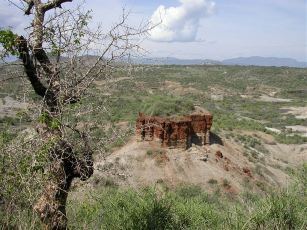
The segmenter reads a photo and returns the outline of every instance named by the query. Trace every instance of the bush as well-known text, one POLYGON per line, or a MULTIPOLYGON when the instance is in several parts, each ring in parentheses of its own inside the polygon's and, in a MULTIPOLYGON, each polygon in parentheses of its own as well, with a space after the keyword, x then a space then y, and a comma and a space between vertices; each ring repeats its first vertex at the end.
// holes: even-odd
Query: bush
MULTIPOLYGON (((202 191, 200 187, 196 186, 183 186, 173 191, 167 190, 162 193, 151 188, 147 188, 140 191, 131 189, 120 189, 112 187, 106 187, 91 191, 87 196, 81 196, 76 200, 69 197, 67 211, 70 229, 167 229, 281 229, 305 229, 306 206, 307 202, 303 192, 306 187, 303 182, 300 186, 280 193, 275 191, 263 198, 250 192, 243 194, 243 203, 239 203, 238 201, 220 197, 218 201, 211 199, 215 196, 202 191)), ((13 216, 8 222, 10 227, 17 226, 28 226, 34 228, 39 226, 35 217, 31 211, 20 211, 17 216, 13 216), (22 225, 20 221, 25 221, 22 225)), ((306 172, 306 166, 304 171, 297 174, 298 178, 305 180, 302 174, 306 172)), ((0 214, 0 221, 5 221, 0 214)))
POLYGON ((209 182, 208 183, 213 185, 218 183, 219 182, 215 179, 211 179, 207 181, 209 182))
POLYGON ((306 198, 303 198, 303 202, 297 195, 296 192, 283 192, 280 194, 273 194, 262 200, 258 201, 256 207, 252 213, 250 221, 246 223, 249 229, 305 229, 306 225, 304 220, 307 214, 305 204, 306 206, 306 198))
POLYGON ((178 188, 176 192, 177 192, 178 195, 186 199, 187 199, 201 195, 203 192, 200 186, 192 185, 188 185, 190 186, 183 186, 178 188))
POLYGON ((291 189, 285 192, 269 195, 263 198, 250 192, 243 194, 243 199, 244 203, 240 203, 221 198, 222 203, 214 202, 207 202, 210 195, 204 192, 197 186, 183 186, 174 191, 167 191, 163 195, 159 195, 152 189, 146 189, 139 191, 130 189, 126 190, 121 190, 113 188, 107 188, 96 192, 84 200, 79 200, 77 204, 67 206, 71 229, 182 229, 292 229, 305 229, 306 225, 304 221, 306 214, 306 198, 303 198, 299 190, 295 190, 291 189))
POLYGON ((185 114, 190 113, 194 108, 193 102, 192 102, 188 100, 171 96, 161 95, 155 95, 144 100, 140 109, 140 111, 144 112, 146 114, 158 116, 182 115, 185 114))
POLYGON ((71 210, 73 213, 73 217, 70 217, 70 228, 75 229, 80 229, 80 225, 88 229, 170 229, 173 225, 174 220, 171 214, 171 200, 164 198, 160 198, 151 190, 145 190, 140 194, 131 190, 122 191, 114 189, 105 189, 91 198, 95 201, 93 202, 80 202, 77 209, 71 210))
POLYGON ((307 137, 305 137, 295 134, 293 136, 282 134, 276 135, 276 134, 274 135, 276 139, 279 143, 290 144, 302 144, 307 143, 307 137))

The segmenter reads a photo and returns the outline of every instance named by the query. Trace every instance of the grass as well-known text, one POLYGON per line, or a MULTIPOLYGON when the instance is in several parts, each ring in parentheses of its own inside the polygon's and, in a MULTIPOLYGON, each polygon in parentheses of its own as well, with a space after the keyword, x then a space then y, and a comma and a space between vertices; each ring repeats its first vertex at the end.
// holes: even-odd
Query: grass
POLYGON ((304 137, 296 134, 292 135, 278 134, 280 135, 274 135, 276 139, 279 143, 290 144, 302 144, 307 143, 307 137, 304 137))
POLYGON ((199 193, 190 194, 186 197, 187 194, 180 191, 178 193, 170 192, 161 197, 156 194, 154 190, 148 189, 138 192, 131 190, 123 190, 105 189, 94 195, 92 203, 79 203, 77 210, 82 212, 74 212, 72 218, 70 228, 77 229, 81 226, 91 229, 176 229, 197 228, 197 226, 203 226, 214 227, 218 222, 218 212, 212 209, 213 205, 204 203, 199 193))
MULTIPOLYGON (((307 171, 307 164, 305 164, 298 170, 293 171, 293 175, 297 179, 297 183, 290 187, 283 190, 273 189, 261 195, 253 193, 250 189, 242 193, 242 201, 221 196, 219 192, 210 194, 203 191, 199 186, 191 185, 184 185, 174 190, 170 189, 166 189, 162 192, 152 188, 148 188, 139 190, 112 188, 101 188, 91 193, 87 196, 78 201, 70 201, 68 209, 70 228, 73 229, 303 229, 307 228, 305 218, 307 214, 306 205, 307 205, 306 192, 307 180, 305 176, 307 171)), ((223 180, 223 184, 229 185, 228 180, 223 180)), ((264 186, 260 181, 258 186, 264 186)))
MULTIPOLYGON (((69 206, 69 227, 72 229, 252 229, 304 229, 307 227, 305 219, 307 214, 306 205, 307 205, 306 192, 307 180, 305 176, 307 171, 307 164, 305 164, 298 170, 292 170, 292 175, 298 180, 295 184, 286 189, 272 189, 268 190, 260 180, 256 186, 263 188, 264 193, 262 195, 254 193, 250 190, 242 193, 242 201, 221 196, 220 192, 210 194, 203 191, 199 186, 191 185, 184 185, 174 190, 165 189, 162 193, 154 188, 148 188, 139 190, 112 188, 102 188, 94 192, 79 201, 70 201, 69 206)), ((221 185, 228 186, 229 182, 225 179, 221 185)))
POLYGON ((305 221, 306 211, 306 198, 302 198, 300 191, 296 189, 292 189, 278 193, 274 193, 261 197, 250 192, 242 194, 244 202, 240 203, 236 201, 225 198, 214 199, 215 194, 209 194, 203 191, 198 186, 185 186, 173 191, 169 190, 162 194, 153 189, 148 188, 140 191, 129 189, 104 188, 91 194, 85 200, 74 202, 70 201, 69 210, 69 227, 72 229, 305 229, 306 225, 305 221))

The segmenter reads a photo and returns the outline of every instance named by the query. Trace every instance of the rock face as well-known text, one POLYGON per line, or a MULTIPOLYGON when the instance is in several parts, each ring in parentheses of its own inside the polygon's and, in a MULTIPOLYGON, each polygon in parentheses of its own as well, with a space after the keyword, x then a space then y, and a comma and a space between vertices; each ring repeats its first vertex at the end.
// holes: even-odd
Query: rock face
POLYGON ((140 112, 136 122, 136 134, 139 140, 148 141, 156 141, 160 142, 163 147, 170 147, 189 148, 193 143, 199 145, 205 145, 210 143, 210 129, 212 125, 212 121, 213 117, 209 112, 199 112, 197 113, 193 113, 189 115, 177 117, 170 117, 148 116, 140 112))

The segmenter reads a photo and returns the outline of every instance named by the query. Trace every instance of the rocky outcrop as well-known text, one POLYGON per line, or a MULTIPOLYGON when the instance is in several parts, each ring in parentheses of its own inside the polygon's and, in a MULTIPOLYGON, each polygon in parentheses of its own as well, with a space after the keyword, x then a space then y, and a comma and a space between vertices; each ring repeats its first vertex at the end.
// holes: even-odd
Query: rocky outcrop
POLYGON ((172 147, 189 148, 192 144, 192 143, 200 145, 206 145, 210 143, 210 129, 212 125, 212 115, 208 112, 197 112, 189 115, 177 117, 170 117, 148 116, 140 112, 136 122, 136 134, 139 140, 148 141, 156 141, 160 142, 163 147, 172 147))

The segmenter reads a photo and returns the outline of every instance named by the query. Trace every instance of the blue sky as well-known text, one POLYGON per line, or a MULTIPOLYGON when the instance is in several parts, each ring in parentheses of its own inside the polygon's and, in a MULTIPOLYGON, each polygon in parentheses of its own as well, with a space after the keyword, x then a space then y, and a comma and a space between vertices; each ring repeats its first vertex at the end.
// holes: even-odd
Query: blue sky
MULTIPOLYGON (((93 9, 94 21, 102 23, 107 27, 118 20, 122 7, 131 10, 130 22, 135 25, 142 20, 158 20, 156 15, 160 15, 161 23, 158 27, 142 45, 149 51, 150 56, 159 57, 171 56, 181 58, 206 58, 219 60, 242 56, 288 57, 307 62, 307 0, 169 0, 165 1, 159 0, 114 0, 110 1, 94 0, 88 0, 86 7, 93 9)), ((0 28, 10 25, 18 31, 22 31, 28 22, 18 10, 11 6, 5 0, 1 0, 0 7, 0 28)), ((65 3, 67 8, 71 3, 65 3)))

